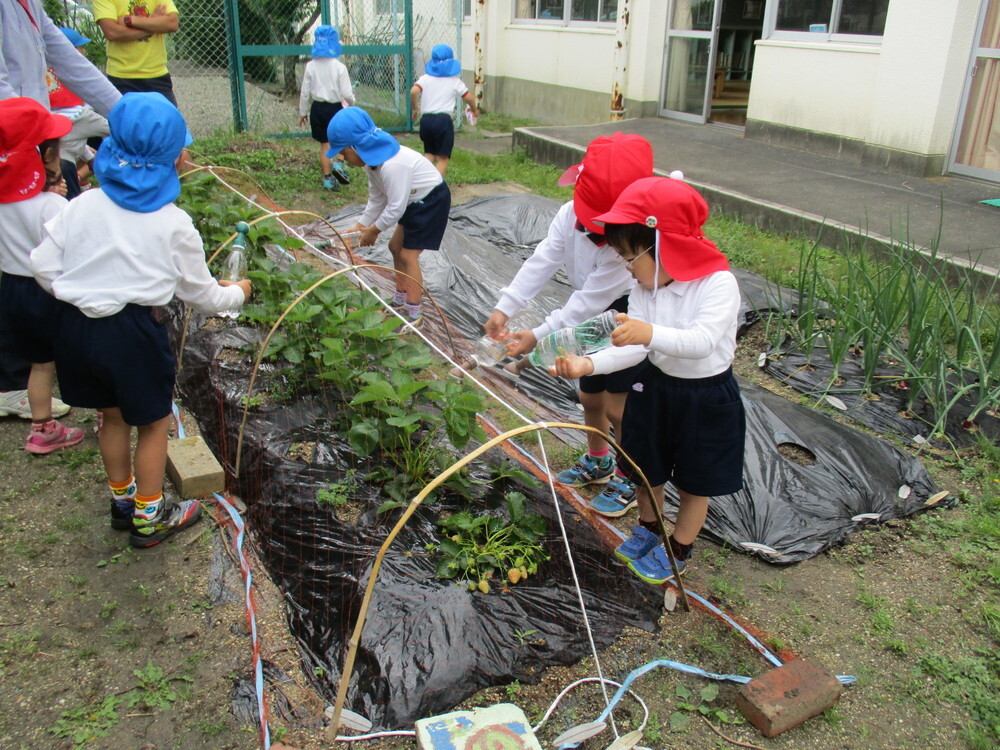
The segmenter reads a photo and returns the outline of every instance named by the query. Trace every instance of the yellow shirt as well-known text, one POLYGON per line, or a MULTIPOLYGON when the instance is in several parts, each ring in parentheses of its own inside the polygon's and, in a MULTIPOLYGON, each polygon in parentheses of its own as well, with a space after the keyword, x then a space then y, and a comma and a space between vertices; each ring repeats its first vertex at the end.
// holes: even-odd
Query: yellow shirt
MULTIPOLYGON (((114 77, 143 79, 159 77, 167 74, 166 59, 166 34, 153 34, 149 39, 140 41, 107 41, 107 74, 114 77)), ((166 6, 167 13, 178 13, 173 0, 93 0, 93 13, 95 20, 109 19, 118 20, 124 15, 141 16, 151 16, 157 5, 162 4, 166 6)))

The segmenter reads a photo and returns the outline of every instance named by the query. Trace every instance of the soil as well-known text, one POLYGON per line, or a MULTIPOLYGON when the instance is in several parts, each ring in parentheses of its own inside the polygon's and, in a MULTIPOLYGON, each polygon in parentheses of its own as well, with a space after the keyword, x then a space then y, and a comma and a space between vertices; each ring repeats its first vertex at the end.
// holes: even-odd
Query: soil
MULTIPOLYGON (((0 748, 199 748, 242 750, 261 746, 250 691, 252 647, 243 599, 243 581, 206 503, 206 516, 195 528, 150 549, 138 551, 107 524, 107 497, 91 411, 75 410, 63 421, 87 431, 82 444, 46 457, 33 457, 22 450, 29 423, 13 418, 0 419, 0 748)), ((748 724, 725 724, 740 717, 733 704, 735 688, 726 684, 711 703, 698 697, 707 681, 662 668, 638 680, 634 685, 653 715, 641 744, 656 748, 730 747, 693 708, 704 707, 713 725, 747 748, 960 748, 969 713, 916 672, 921 644, 935 644, 956 656, 993 645, 972 623, 981 598, 949 556, 933 554, 926 518, 893 521, 852 535, 841 548, 793 566, 780 567, 704 542, 685 584, 752 625, 772 648, 816 661, 836 673, 858 676, 857 684, 845 689, 838 707, 775 739, 765 739, 748 724), (693 698, 678 698, 678 687, 694 690, 693 698), (681 723, 671 732, 671 716, 681 723)), ((286 626, 282 597, 250 554, 261 654, 267 667, 271 738, 302 750, 329 747, 321 727, 324 702, 312 691, 286 626)), ((603 675, 616 680, 653 659, 669 659, 724 673, 760 675, 771 666, 739 636, 703 610, 665 612, 657 633, 630 630, 599 658, 603 675)), ((571 667, 546 670, 537 685, 513 684, 477 693, 462 708, 512 702, 536 722, 562 689, 578 678, 598 674, 592 658, 571 667)), ((600 692, 592 683, 568 694, 538 735, 544 744, 569 727, 593 720, 604 706, 600 692)), ((740 343, 737 373, 797 401, 799 397, 761 374, 756 364, 764 337, 757 331, 740 343)), ((957 494, 965 488, 959 473, 932 460, 928 467, 942 488, 957 494)), ((615 714, 619 734, 636 727, 642 715, 637 703, 626 700, 615 714)), ((359 747, 414 747, 412 739, 369 741, 359 747)), ((584 747, 606 747, 614 736, 608 731, 584 747)), ((961 505, 943 513, 961 517, 961 505)))

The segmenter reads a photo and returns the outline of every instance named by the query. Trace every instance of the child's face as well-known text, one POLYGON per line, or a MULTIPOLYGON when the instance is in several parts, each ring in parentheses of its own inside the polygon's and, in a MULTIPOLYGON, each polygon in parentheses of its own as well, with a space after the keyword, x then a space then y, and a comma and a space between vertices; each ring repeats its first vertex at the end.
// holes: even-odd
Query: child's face
POLYGON ((661 267, 657 274, 657 265, 658 261, 655 254, 655 244, 647 248, 634 248, 626 246, 614 248, 623 264, 640 286, 651 291, 655 286, 665 286, 673 280, 661 267))
POLYGON ((341 153, 348 164, 355 167, 364 167, 366 164, 352 147, 346 147, 341 153))
POLYGON ((79 53, 85 57, 87 57, 86 49, 85 46, 78 46, 76 48, 79 53))

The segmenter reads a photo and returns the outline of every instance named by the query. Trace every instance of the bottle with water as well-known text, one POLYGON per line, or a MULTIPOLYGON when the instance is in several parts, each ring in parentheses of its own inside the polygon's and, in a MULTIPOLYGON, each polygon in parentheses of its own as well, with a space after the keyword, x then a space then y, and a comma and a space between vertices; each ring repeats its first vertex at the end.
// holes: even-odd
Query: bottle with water
MULTIPOLYGON (((236 282, 246 278, 248 268, 246 252, 247 235, 249 231, 249 224, 240 220, 235 227, 238 236, 233 240, 231 251, 223 265, 222 278, 226 280, 236 282)), ((235 319, 239 314, 238 308, 218 313, 220 317, 235 319)))
POLYGON ((511 316, 496 340, 485 334, 472 345, 472 356, 462 363, 461 368, 453 368, 452 373, 455 377, 460 377, 464 374, 462 370, 471 370, 477 367, 488 367, 497 364, 507 357, 508 337, 510 333, 532 328, 531 315, 523 311, 511 316))
POLYGON ((609 310, 575 326, 559 329, 542 338, 529 355, 529 363, 536 367, 549 367, 553 365, 556 358, 568 354, 583 356, 611 346, 611 333, 619 325, 616 321, 617 311, 609 310))

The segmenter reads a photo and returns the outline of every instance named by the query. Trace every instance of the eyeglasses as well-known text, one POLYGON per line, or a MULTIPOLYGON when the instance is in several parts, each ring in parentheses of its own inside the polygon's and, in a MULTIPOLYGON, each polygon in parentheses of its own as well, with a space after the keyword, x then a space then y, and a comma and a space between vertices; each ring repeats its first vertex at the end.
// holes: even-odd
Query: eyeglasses
POLYGON ((635 262, 646 253, 653 249, 654 246, 650 246, 629 260, 628 261, 622 260, 625 269, 631 272, 635 262))

